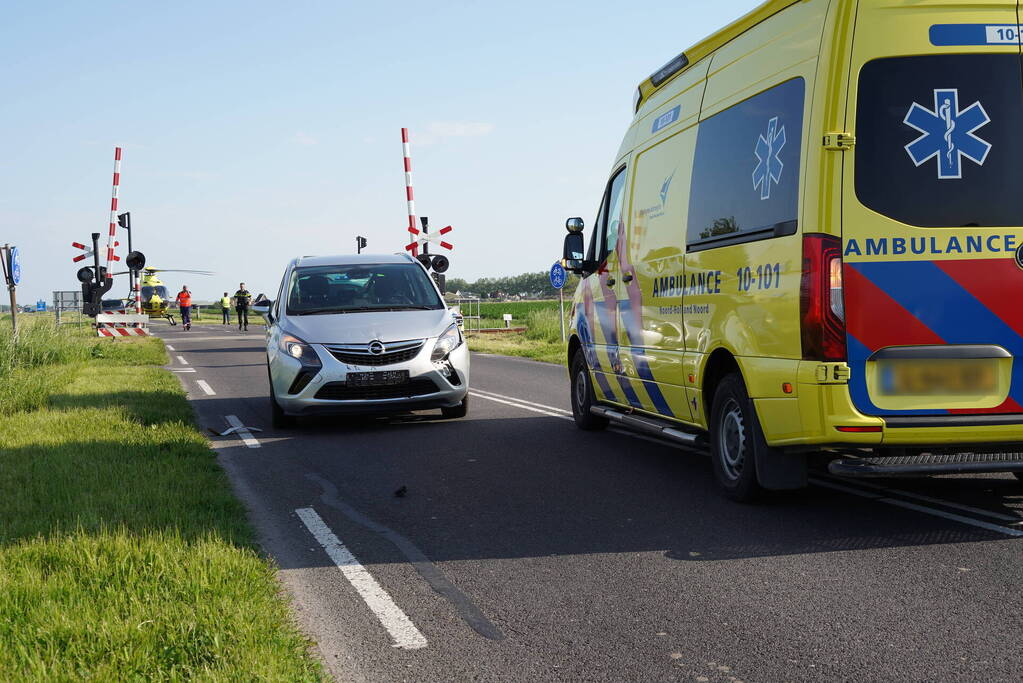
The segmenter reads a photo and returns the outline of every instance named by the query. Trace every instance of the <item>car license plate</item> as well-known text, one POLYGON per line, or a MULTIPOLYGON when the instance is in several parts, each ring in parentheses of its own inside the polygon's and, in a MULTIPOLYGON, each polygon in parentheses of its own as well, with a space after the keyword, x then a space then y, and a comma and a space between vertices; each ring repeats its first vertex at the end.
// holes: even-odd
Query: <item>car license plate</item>
POLYGON ((394 370, 392 371, 366 372, 356 372, 348 373, 346 377, 346 383, 350 386, 358 386, 362 387, 375 386, 385 386, 405 384, 410 381, 409 370, 394 370))
POLYGON ((912 361, 904 360, 882 363, 882 388, 885 394, 896 396, 955 395, 980 395, 992 393, 996 390, 998 372, 996 361, 988 359, 971 360, 940 360, 912 361))

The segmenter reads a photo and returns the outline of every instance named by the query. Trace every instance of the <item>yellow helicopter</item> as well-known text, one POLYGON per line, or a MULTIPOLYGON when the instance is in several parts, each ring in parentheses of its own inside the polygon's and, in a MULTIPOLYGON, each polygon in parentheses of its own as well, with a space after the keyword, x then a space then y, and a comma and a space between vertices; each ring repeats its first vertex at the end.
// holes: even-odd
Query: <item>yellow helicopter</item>
MULTIPOLYGON (((166 318, 172 325, 176 325, 175 319, 168 311, 168 307, 174 303, 174 295, 170 294, 157 273, 184 273, 208 276, 215 273, 207 271, 171 269, 158 269, 146 267, 140 271, 139 294, 143 313, 155 318, 166 318)), ((115 300, 119 307, 130 308, 134 307, 134 293, 132 292, 126 300, 115 300)), ((103 307, 109 310, 107 301, 103 301, 103 307)), ((129 273, 125 271, 113 275, 123 275, 129 273)))

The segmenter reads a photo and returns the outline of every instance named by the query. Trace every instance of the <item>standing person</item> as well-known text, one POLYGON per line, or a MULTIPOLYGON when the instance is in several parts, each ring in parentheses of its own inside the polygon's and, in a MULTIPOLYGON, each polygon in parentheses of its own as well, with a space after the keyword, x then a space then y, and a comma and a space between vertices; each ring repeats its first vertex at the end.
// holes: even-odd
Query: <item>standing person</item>
POLYGON ((225 291, 221 300, 220 301, 222 309, 222 324, 230 324, 230 315, 231 299, 227 291, 225 291))
POLYGON ((183 285, 182 289, 177 295, 175 300, 179 306, 183 328, 185 331, 190 330, 191 324, 191 294, 187 285, 183 285))
POLYGON ((248 317, 248 311, 252 297, 251 293, 245 288, 245 283, 241 282, 239 286, 239 290, 234 294, 235 304, 239 325, 239 330, 243 329, 247 331, 248 317))

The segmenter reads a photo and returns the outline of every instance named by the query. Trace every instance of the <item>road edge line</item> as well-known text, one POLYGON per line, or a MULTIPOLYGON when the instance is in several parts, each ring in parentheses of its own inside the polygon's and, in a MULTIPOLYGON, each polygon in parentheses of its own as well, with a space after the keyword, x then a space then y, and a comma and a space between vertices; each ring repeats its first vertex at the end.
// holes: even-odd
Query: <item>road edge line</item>
POLYGON ((326 524, 312 507, 295 509, 296 513, 309 531, 377 618, 393 640, 393 647, 404 649, 421 649, 427 646, 427 639, 404 612, 394 603, 393 599, 326 524))

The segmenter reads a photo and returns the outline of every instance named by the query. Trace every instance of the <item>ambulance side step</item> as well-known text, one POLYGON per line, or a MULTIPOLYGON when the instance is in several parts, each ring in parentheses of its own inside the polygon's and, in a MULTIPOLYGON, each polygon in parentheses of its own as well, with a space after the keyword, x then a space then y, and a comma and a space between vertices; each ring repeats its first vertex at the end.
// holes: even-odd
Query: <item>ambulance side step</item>
POLYGON ((591 413, 608 419, 616 423, 637 431, 667 439, 685 447, 701 451, 707 447, 705 435, 683 431, 673 424, 652 417, 627 414, 615 409, 599 405, 591 406, 591 413))
POLYGON ((832 474, 848 477, 885 477, 905 475, 947 474, 968 473, 1023 472, 1023 452, 1005 452, 987 453, 967 452, 965 453, 928 453, 910 456, 886 456, 843 458, 829 462, 828 469, 832 474))

